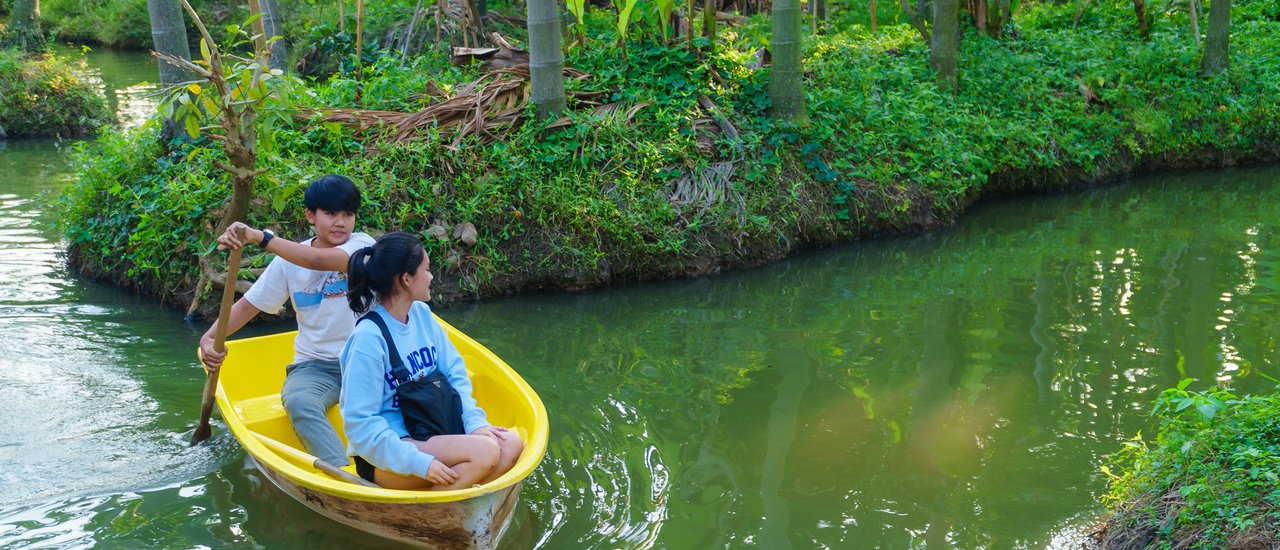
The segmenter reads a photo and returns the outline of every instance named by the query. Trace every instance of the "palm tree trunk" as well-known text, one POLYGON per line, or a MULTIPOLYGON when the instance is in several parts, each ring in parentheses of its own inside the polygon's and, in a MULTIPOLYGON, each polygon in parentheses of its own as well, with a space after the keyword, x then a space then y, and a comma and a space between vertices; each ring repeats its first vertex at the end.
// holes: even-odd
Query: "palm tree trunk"
POLYGON ((1207 76, 1214 75, 1226 70, 1229 65, 1229 25, 1231 4, 1230 0, 1212 0, 1210 7, 1208 33, 1206 38, 1202 57, 1201 72, 1207 76))
POLYGON ((560 23, 555 0, 527 0, 527 27, 529 39, 530 61, 530 99, 536 108, 539 120, 544 120, 557 114, 564 109, 566 102, 563 77, 563 59, 560 47, 560 23))
POLYGON ((12 17, 7 32, 0 36, 0 46, 13 46, 26 51, 39 51, 44 49, 45 39, 39 23, 39 0, 14 0, 11 10, 12 17))
POLYGON ((270 44, 271 54, 269 68, 287 71, 288 64, 286 43, 283 39, 283 17, 281 13, 278 0, 260 0, 265 37, 268 41, 273 37, 278 36, 282 38, 270 44))
POLYGON ((935 71, 938 84, 943 89, 954 90, 957 85, 958 14, 958 0, 934 0, 933 8, 934 18, 934 25, 930 50, 930 67, 935 71))
POLYGON ((798 0, 773 0, 772 27, 772 67, 769 86, 769 95, 772 101, 770 115, 776 119, 803 124, 808 122, 803 83, 803 67, 801 45, 801 8, 798 0))
MULTIPOLYGON (((182 7, 177 0, 147 0, 154 51, 186 60, 191 60, 190 49, 182 7)), ((166 61, 158 64, 160 82, 165 87, 170 87, 188 79, 188 72, 166 61)), ((187 134, 183 124, 172 116, 162 122, 162 134, 165 141, 187 134)))

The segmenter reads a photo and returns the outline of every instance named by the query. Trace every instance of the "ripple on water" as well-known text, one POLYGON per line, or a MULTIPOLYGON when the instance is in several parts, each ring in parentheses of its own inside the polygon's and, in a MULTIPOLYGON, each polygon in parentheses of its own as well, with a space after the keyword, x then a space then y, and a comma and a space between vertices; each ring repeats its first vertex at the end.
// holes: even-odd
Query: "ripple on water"
POLYGON ((558 416, 554 430, 569 434, 550 441, 545 459, 526 484, 525 501, 532 503, 535 522, 541 532, 533 546, 544 548, 571 547, 601 547, 649 548, 656 544, 666 514, 670 476, 658 449, 651 444, 649 420, 638 414, 633 406, 611 396, 600 406, 587 406, 558 416))

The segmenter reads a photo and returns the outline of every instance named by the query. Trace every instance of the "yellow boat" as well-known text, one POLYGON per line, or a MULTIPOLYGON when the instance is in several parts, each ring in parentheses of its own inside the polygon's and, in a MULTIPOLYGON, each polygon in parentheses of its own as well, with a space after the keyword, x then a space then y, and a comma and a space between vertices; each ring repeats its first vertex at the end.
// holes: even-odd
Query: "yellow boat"
MULTIPOLYGON (((545 454, 548 437, 548 419, 544 405, 529 385, 498 356, 444 321, 440 322, 463 357, 473 382, 475 397, 492 424, 510 427, 525 441, 525 450, 513 469, 491 483, 469 489, 453 491, 406 491, 364 486, 332 477, 313 466, 313 458, 304 454, 281 403, 279 393, 284 381, 284 367, 292 361, 295 332, 228 341, 229 353, 220 373, 216 393, 217 403, 229 431, 234 435, 263 472, 280 489, 313 510, 333 520, 376 535, 412 544, 442 548, 493 548, 510 523, 522 480, 535 470, 545 454)), ((329 418, 345 442, 341 418, 336 406, 329 411, 329 418)), ((354 466, 343 469, 354 474, 354 466)))

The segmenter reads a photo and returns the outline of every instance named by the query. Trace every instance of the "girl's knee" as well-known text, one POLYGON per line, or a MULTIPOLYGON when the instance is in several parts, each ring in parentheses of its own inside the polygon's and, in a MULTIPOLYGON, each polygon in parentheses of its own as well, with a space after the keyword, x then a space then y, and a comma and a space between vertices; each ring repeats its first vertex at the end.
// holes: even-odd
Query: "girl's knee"
POLYGON ((494 438, 486 436, 482 436, 477 439, 475 456, 472 457, 472 461, 478 466, 487 470, 491 469, 497 465, 501 456, 502 449, 498 443, 494 438))
POLYGON ((523 440, 513 431, 508 433, 508 437, 501 444, 503 454, 514 456, 518 456, 523 452, 524 446, 523 440))

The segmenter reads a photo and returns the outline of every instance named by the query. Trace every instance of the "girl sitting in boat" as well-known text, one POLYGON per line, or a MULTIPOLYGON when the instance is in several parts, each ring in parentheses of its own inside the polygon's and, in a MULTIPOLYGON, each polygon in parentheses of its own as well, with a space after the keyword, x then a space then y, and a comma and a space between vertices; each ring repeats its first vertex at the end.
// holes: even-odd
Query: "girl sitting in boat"
POLYGON ((406 233, 389 233, 372 246, 351 254, 348 271, 348 300, 350 308, 361 317, 341 353, 342 387, 339 406, 348 440, 348 454, 353 456, 360 476, 386 488, 446 490, 461 489, 492 481, 512 468, 523 450, 523 442, 514 431, 488 424, 484 410, 477 406, 463 360, 425 302, 431 299, 429 261, 419 238, 406 233))

